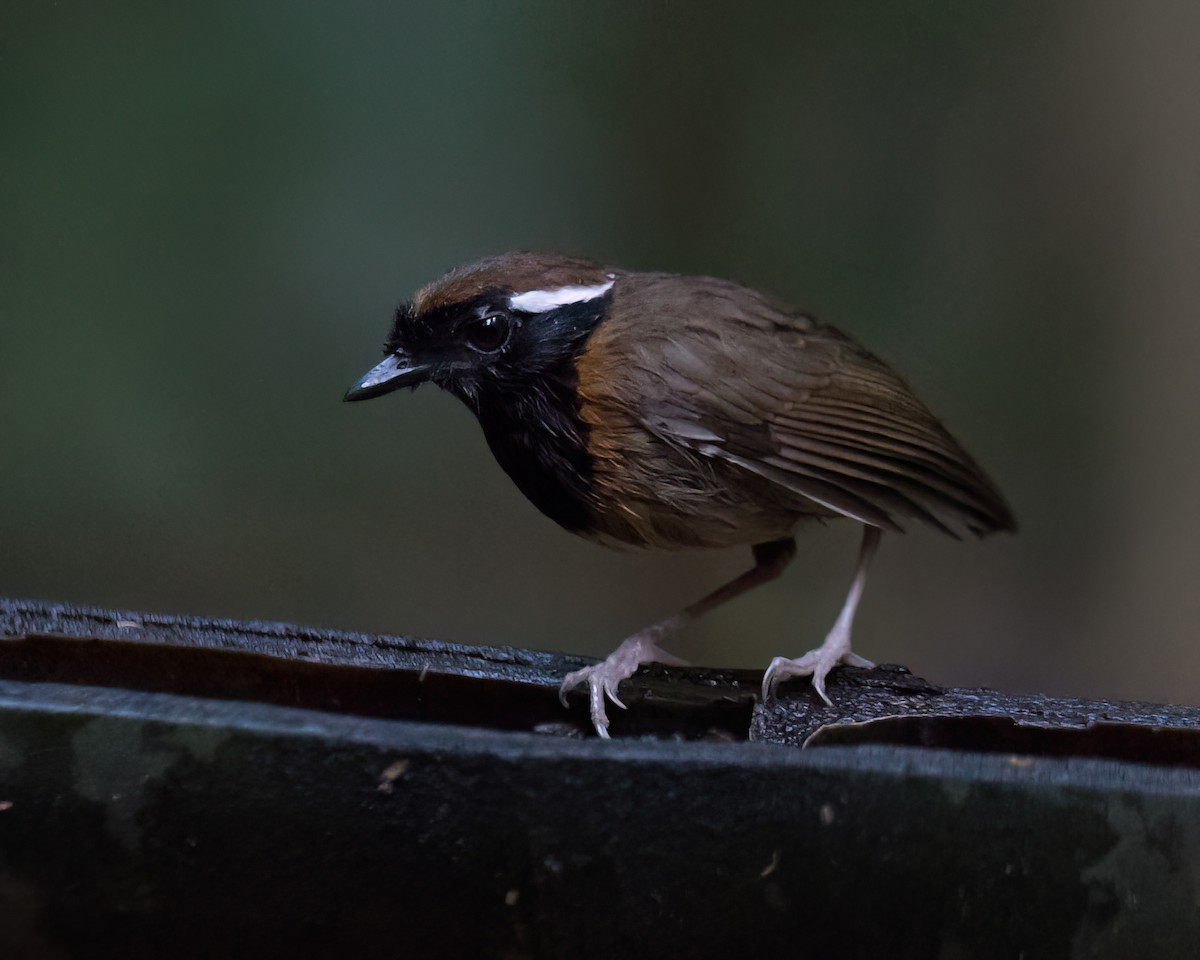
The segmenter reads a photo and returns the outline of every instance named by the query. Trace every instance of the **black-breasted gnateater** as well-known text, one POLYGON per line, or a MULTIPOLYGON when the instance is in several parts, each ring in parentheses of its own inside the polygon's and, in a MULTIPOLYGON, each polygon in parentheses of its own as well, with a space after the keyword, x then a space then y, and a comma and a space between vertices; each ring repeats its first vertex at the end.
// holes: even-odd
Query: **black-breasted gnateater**
POLYGON ((567 675, 561 689, 588 684, 593 724, 600 736, 608 736, 604 696, 619 704, 616 687, 646 662, 682 663, 659 647, 659 641, 710 609, 778 576, 795 553, 794 532, 808 519, 845 517, 863 524, 863 536, 853 581, 840 614, 821 646, 796 659, 774 658, 763 679, 764 700, 786 678, 808 676, 826 702, 825 677, 836 664, 872 665, 851 650, 851 625, 882 530, 899 532, 901 519, 917 519, 953 536, 1015 529, 1014 518, 991 481, 898 375, 849 336, 752 289, 716 278, 632 272, 566 256, 514 252, 460 266, 421 290, 397 311, 382 361, 349 389, 346 400, 363 400, 429 380, 461 399, 476 414, 493 455, 518 487, 542 512, 571 532, 603 542, 667 549, 748 545, 756 566, 675 615, 626 639, 606 660, 567 675))

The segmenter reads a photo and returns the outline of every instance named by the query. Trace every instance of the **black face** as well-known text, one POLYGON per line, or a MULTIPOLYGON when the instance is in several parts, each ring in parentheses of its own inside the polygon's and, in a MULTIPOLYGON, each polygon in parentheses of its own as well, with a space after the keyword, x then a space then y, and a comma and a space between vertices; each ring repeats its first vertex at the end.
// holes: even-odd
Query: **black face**
POLYGON ((427 379, 462 399, 474 411, 494 456, 518 487, 542 512, 565 528, 579 532, 589 528, 592 485, 592 457, 588 454, 587 429, 580 420, 575 360, 611 303, 611 293, 540 312, 513 310, 511 290, 489 290, 471 300, 418 315, 410 304, 399 308, 388 341, 389 357, 350 390, 350 401, 377 395, 396 386, 415 385, 427 379))
POLYGON ((493 289, 466 301, 417 315, 409 303, 398 309, 385 349, 404 369, 421 370, 424 376, 407 378, 405 386, 427 379, 462 398, 477 411, 481 397, 491 394, 518 395, 535 388, 543 378, 562 379, 564 364, 570 366, 608 307, 609 294, 539 313, 511 308, 512 291, 493 289))
MULTIPOLYGON (((514 309, 511 290, 489 290, 469 300, 418 315, 410 303, 398 309, 386 346, 388 357, 357 382, 346 395, 347 400, 365 399, 430 380, 462 399, 476 414, 493 455, 521 490, 543 512, 570 531, 585 531, 591 523, 591 459, 587 446, 587 427, 580 421, 575 360, 611 304, 611 293, 539 311, 514 309)), ((546 302, 541 296, 531 295, 517 301, 540 307, 546 302)))

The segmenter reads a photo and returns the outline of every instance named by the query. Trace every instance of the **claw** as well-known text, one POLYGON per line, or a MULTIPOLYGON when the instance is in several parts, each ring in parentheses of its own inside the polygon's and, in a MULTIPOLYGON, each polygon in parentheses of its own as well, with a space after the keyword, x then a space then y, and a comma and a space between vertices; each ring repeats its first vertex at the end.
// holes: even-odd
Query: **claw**
POLYGON ((598 735, 607 739, 609 722, 605 707, 605 696, 623 710, 628 708, 617 693, 620 682, 633 676, 641 664, 652 662, 683 664, 683 660, 661 650, 655 642, 666 632, 660 625, 628 638, 605 661, 568 673, 559 688, 559 699, 567 706, 566 694, 569 690, 586 681, 589 693, 590 717, 598 735))
POLYGON ((774 658, 764 674, 762 689, 763 703, 774 698, 778 685, 785 680, 797 677, 811 676, 813 688, 825 704, 832 706, 832 702, 826 691, 826 679, 832 669, 840 663, 858 667, 874 667, 872 662, 848 650, 842 651, 838 643, 827 643, 801 657, 793 659, 778 657, 774 658))
POLYGON ((604 690, 609 699, 616 705, 622 709, 628 709, 626 705, 622 702, 617 693, 617 682, 607 678, 604 683, 604 690))
POLYGON ((564 707, 568 707, 567 692, 577 686, 587 678, 589 668, 582 668, 582 669, 568 673, 560 685, 559 690, 559 698, 561 703, 564 707))
POLYGON ((826 692, 825 687, 825 681, 826 673, 819 670, 813 674, 812 685, 817 693, 826 705, 832 706, 832 702, 826 692))
POLYGON ((785 662, 783 657, 775 657, 764 673, 761 692, 763 703, 773 698, 779 681, 776 675, 777 669, 781 663, 785 662))

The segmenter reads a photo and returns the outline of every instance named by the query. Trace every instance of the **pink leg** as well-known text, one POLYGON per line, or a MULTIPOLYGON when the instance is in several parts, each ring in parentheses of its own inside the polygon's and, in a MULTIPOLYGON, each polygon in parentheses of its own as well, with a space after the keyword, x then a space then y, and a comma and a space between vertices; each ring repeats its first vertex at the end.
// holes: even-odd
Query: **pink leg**
POLYGON ((602 662, 568 674, 560 687, 560 697, 566 705, 565 692, 586 681, 589 689, 591 719, 599 736, 608 738, 608 721, 605 704, 605 695, 618 706, 625 707, 617 695, 618 684, 633 675, 641 664, 655 662, 679 665, 686 662, 661 649, 658 643, 696 618, 755 587, 777 578, 795 554, 795 542, 791 538, 753 546, 757 566, 687 607, 684 611, 630 636, 602 662))
POLYGON ((825 679, 832 668, 840 662, 859 667, 872 667, 873 663, 851 651, 851 630, 854 616, 864 588, 867 570, 880 542, 881 530, 872 526, 865 526, 855 575, 842 609, 833 627, 820 647, 794 659, 776 657, 766 670, 763 681, 762 696, 764 702, 771 698, 780 682, 793 677, 811 676, 813 685, 819 695, 827 704, 831 702, 825 691, 825 679))

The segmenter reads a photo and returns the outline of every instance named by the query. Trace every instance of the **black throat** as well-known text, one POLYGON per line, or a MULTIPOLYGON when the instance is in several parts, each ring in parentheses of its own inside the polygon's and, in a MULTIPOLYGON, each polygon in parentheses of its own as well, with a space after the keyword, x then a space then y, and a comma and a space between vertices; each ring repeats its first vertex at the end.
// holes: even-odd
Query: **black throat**
POLYGON ((548 517, 571 532, 585 532, 591 524, 590 495, 593 463, 587 449, 587 428, 579 419, 573 358, 562 361, 563 368, 539 379, 518 392, 481 391, 477 415, 489 446, 497 461, 525 496, 548 517))
POLYGON ((478 382, 474 397, 463 397, 476 414, 494 457, 524 495, 543 513, 570 532, 585 533, 592 525, 593 461, 588 449, 588 427, 579 419, 578 379, 575 360, 583 351, 590 334, 602 320, 611 301, 611 294, 582 303, 569 305, 528 320, 517 362, 523 373, 478 382))

